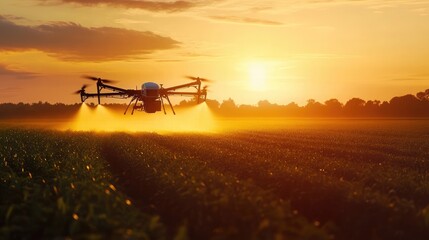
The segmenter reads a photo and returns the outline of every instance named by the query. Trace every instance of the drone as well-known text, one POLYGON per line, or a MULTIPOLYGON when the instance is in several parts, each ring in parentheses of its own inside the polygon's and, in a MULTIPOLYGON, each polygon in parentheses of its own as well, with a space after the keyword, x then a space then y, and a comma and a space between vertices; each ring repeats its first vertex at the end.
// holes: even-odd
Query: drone
POLYGON ((116 81, 92 76, 82 76, 82 77, 96 82, 97 86, 97 93, 86 93, 87 84, 83 85, 80 90, 73 93, 79 94, 82 102, 89 98, 97 98, 100 105, 100 97, 110 98, 125 99, 132 98, 125 110, 124 115, 126 114, 130 106, 134 103, 131 113, 133 116, 134 110, 143 111, 147 113, 154 113, 163 110, 165 115, 166 113, 164 103, 164 99, 167 100, 170 107, 174 115, 176 114, 170 100, 169 96, 175 95, 178 96, 188 96, 195 97, 197 104, 205 101, 207 97, 207 86, 201 87, 201 82, 210 82, 212 81, 204 78, 189 76, 184 76, 193 81, 188 83, 170 87, 164 89, 163 84, 159 84, 152 82, 147 82, 143 83, 141 89, 126 89, 110 85, 118 81, 116 81), (191 87, 196 90, 190 91, 175 91, 177 90, 191 87), (110 92, 100 92, 104 89, 110 92))

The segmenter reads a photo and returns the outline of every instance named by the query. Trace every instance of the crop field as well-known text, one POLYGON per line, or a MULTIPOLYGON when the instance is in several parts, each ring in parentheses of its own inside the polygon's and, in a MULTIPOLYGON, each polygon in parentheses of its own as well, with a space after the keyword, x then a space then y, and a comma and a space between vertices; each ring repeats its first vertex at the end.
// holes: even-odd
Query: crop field
POLYGON ((1 126, 0 131, 0 239, 29 239, 65 237, 103 239, 363 239, 429 239, 429 120, 357 120, 323 121, 301 124, 294 122, 278 128, 250 128, 213 133, 105 133, 62 131, 1 126))

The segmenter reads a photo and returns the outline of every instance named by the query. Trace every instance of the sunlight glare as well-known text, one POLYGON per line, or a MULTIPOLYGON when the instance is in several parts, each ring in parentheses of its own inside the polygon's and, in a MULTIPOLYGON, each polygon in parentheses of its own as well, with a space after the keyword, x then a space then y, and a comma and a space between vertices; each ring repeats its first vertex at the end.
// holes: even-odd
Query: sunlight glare
POLYGON ((267 72, 266 65, 260 62, 250 62, 248 66, 248 70, 250 81, 250 86, 251 90, 258 91, 262 91, 266 90, 267 72))

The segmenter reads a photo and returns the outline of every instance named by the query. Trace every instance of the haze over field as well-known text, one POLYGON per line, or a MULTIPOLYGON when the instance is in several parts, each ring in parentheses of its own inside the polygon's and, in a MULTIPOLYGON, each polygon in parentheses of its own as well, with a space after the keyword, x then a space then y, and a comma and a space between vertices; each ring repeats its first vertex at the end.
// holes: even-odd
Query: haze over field
POLYGON ((429 2, 422 0, 398 1, 389 0, 355 1, 338 0, 330 1, 283 1, 279 0, 261 1, 224 0, 220 1, 128 1, 97 0, 93 1, 69 0, 2 0, 0 6, 0 102, 36 102, 40 101, 74 103, 80 100, 77 96, 70 94, 86 82, 79 78, 83 73, 120 80, 120 85, 126 88, 133 88, 149 80, 169 86, 182 83, 184 75, 191 74, 216 80, 210 87, 209 98, 221 101, 230 97, 240 104, 255 104, 260 100, 266 99, 273 103, 284 104, 291 102, 303 104, 311 98, 322 102, 331 98, 338 98, 342 103, 354 97, 382 100, 427 89, 429 72, 429 2))

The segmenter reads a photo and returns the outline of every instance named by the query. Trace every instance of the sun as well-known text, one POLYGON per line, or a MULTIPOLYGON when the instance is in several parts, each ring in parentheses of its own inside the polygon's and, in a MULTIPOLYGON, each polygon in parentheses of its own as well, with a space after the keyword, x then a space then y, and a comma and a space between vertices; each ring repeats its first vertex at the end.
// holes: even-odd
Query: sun
POLYGON ((266 89, 267 75, 267 70, 266 65, 260 62, 250 62, 248 65, 248 71, 250 83, 250 86, 251 90, 258 91, 263 91, 266 89))

